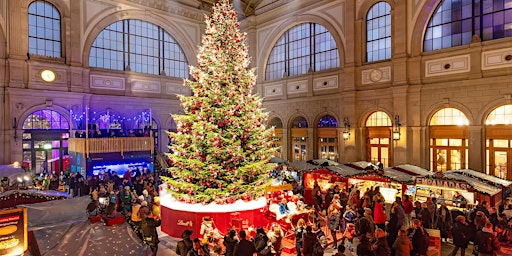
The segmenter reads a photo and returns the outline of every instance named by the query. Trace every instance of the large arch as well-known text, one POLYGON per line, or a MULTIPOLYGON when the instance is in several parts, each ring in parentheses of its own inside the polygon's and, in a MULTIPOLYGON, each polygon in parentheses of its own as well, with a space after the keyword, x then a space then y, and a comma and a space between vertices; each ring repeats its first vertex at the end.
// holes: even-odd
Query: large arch
POLYGON ((182 30, 180 27, 175 25, 164 17, 156 14, 152 15, 148 15, 144 10, 128 10, 116 12, 108 10, 101 15, 93 22, 89 26, 84 33, 83 55, 82 55, 84 66, 89 67, 89 57, 92 45, 99 34, 109 25, 120 20, 131 19, 136 19, 148 22, 161 27, 162 28, 173 37, 180 46, 186 57, 189 65, 196 65, 197 62, 196 57, 196 43, 192 41, 187 32, 182 30))
POLYGON ((423 50, 423 40, 426 29, 430 18, 438 5, 442 0, 434 0, 436 1, 431 1, 424 4, 424 5, 418 13, 415 20, 416 21, 413 25, 411 36, 409 41, 410 43, 410 50, 411 56, 418 56, 422 54, 423 50))
POLYGON ((333 37, 336 43, 338 49, 339 61, 339 68, 343 67, 345 63, 345 43, 346 41, 343 35, 338 34, 338 32, 335 27, 331 23, 317 15, 307 15, 302 15, 296 16, 292 19, 284 20, 281 24, 274 28, 272 32, 270 32, 266 39, 262 41, 261 45, 272 46, 270 47, 266 47, 263 49, 258 49, 260 53, 258 57, 259 66, 265 68, 258 69, 259 73, 264 77, 266 70, 268 60, 271 52, 274 46, 281 37, 285 31, 297 25, 310 22, 312 23, 316 23, 325 27, 333 37))

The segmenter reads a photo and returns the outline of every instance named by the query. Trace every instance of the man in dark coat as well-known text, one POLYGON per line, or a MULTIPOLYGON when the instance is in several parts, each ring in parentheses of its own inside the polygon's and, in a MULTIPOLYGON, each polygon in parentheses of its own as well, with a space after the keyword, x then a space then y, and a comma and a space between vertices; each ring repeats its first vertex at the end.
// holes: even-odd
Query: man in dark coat
POLYGON ((193 232, 194 231, 190 230, 186 229, 188 230, 183 231, 181 235, 182 239, 182 240, 177 243, 176 252, 179 256, 186 256, 189 251, 192 250, 193 246, 193 243, 190 237, 193 232))
POLYGON ((232 229, 231 229, 228 234, 228 235, 224 237, 223 243, 226 249, 225 254, 225 256, 233 256, 234 251, 235 247, 238 243, 238 239, 236 237, 236 231, 232 229))
POLYGON ((306 232, 304 235, 303 240, 302 251, 302 255, 307 256, 312 256, 314 251, 315 245, 319 242, 316 234, 312 232, 312 228, 311 226, 307 226, 306 228, 306 232))
POLYGON ((457 216, 454 223, 453 224, 452 233, 454 248, 450 254, 448 254, 452 256, 456 255, 459 249, 461 250, 461 255, 463 256, 465 255, 465 251, 468 246, 469 242, 469 237, 466 235, 470 232, 470 228, 469 226, 466 222, 466 217, 462 215, 458 215, 460 216, 457 216))
POLYGON ((243 230, 239 231, 240 241, 235 247, 233 256, 250 256, 257 252, 254 244, 246 239, 246 232, 243 230))
POLYGON ((149 216, 144 212, 139 212, 140 216, 142 220, 141 229, 141 233, 145 243, 149 245, 152 251, 152 256, 156 256, 157 254, 158 246, 159 242, 158 235, 156 228, 161 225, 161 220, 160 220, 157 215, 155 218, 149 216))

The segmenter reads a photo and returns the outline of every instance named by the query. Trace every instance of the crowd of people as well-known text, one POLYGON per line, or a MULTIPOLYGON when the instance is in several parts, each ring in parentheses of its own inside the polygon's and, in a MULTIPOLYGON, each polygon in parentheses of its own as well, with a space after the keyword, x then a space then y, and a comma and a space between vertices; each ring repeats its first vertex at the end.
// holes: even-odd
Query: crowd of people
MULTIPOLYGON (((369 188, 363 192, 353 187, 345 190, 335 185, 327 191, 322 191, 316 182, 313 189, 313 204, 305 207, 312 209, 313 218, 302 218, 291 224, 294 232, 296 255, 303 256, 322 255, 329 245, 341 255, 347 250, 354 255, 366 256, 383 255, 426 255, 431 241, 430 228, 439 230, 442 243, 453 243, 453 250, 450 256, 471 254, 466 250, 471 247, 476 255, 492 255, 500 251, 501 247, 512 246, 512 203, 507 199, 500 206, 492 207, 485 201, 480 202, 474 209, 468 210, 449 206, 444 202, 438 203, 435 197, 430 197, 424 202, 412 201, 408 195, 398 198, 391 204, 386 204, 379 187, 369 188)), ((74 196, 91 196, 94 207, 89 212, 102 210, 106 217, 112 217, 118 213, 123 215, 143 241, 151 247, 155 256, 158 248, 158 235, 155 228, 160 225, 158 202, 158 175, 146 169, 127 170, 122 177, 112 171, 85 178, 81 174, 74 173, 65 178, 61 178, 56 175, 42 176, 35 180, 35 188, 66 192, 74 196)), ((226 230, 227 235, 207 237, 203 233, 193 240, 191 231, 186 229, 176 250, 179 255, 253 255, 251 254, 279 256, 283 249, 282 241, 284 233, 280 225, 274 222, 266 231, 260 227, 253 232, 249 230, 226 230)), ((303 195, 302 183, 292 180, 294 197, 303 195)), ((285 214, 288 210, 282 199, 278 211, 285 214)))
MULTIPOLYGON (((512 245, 512 205, 508 199, 501 205, 497 207, 491 207, 487 201, 483 201, 473 209, 469 210, 452 207, 448 208, 445 202, 438 204, 435 198, 429 198, 424 202, 412 201, 407 194, 402 198, 398 196, 392 204, 387 207, 379 187, 369 188, 363 192, 352 187, 347 191, 343 191, 337 185, 323 194, 319 187, 316 183, 313 189, 313 207, 317 213, 315 222, 312 226, 327 226, 333 243, 333 249, 337 248, 341 255, 347 249, 354 254, 362 256, 371 255, 426 255, 431 241, 428 229, 434 229, 439 230, 442 243, 453 242, 454 248, 449 255, 465 255, 469 245, 473 243, 473 252, 477 255, 494 255, 499 252, 501 246, 507 247, 512 245), (354 238, 358 238, 359 244, 354 249, 353 242, 354 238)), ((299 249, 301 243, 297 242, 297 255, 312 255, 308 253, 301 253, 299 249)), ((301 234, 295 240, 300 241, 301 234)))

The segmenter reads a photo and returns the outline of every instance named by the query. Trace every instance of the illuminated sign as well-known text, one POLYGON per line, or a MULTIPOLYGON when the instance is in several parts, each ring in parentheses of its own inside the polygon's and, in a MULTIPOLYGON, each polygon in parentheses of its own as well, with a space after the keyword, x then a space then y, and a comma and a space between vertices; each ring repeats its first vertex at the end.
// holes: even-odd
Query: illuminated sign
POLYGON ((468 190, 468 186, 467 183, 454 181, 444 180, 439 180, 424 178, 416 178, 416 185, 435 186, 433 187, 446 188, 462 190, 468 190))
POLYGON ((26 251, 28 247, 27 218, 27 212, 26 208, 19 208, 17 209, 8 210, 4 211, 0 211, 0 255, 22 255, 26 251))

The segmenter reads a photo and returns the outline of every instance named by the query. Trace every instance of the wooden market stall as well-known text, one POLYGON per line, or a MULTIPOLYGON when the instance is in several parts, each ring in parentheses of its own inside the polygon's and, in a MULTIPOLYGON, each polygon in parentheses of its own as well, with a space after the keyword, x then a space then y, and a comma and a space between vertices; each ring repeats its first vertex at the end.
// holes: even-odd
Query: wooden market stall
POLYGON ((416 186, 415 188, 416 178, 425 177, 433 174, 433 172, 420 167, 408 164, 398 166, 386 168, 381 170, 374 168, 366 168, 366 172, 359 175, 355 175, 348 179, 348 186, 354 186, 355 188, 360 190, 361 194, 364 194, 366 190, 377 187, 379 187, 381 193, 385 199, 386 204, 394 202, 397 196, 402 197, 406 194, 412 196, 413 200, 416 192, 416 186))
POLYGON ((313 197, 312 193, 315 181, 319 184, 320 189, 324 194, 328 189, 338 185, 342 189, 347 189, 347 179, 352 176, 362 174, 366 172, 359 162, 356 164, 342 164, 330 166, 326 166, 321 169, 312 170, 304 172, 303 176, 304 188, 304 199, 306 203, 311 204, 313 203, 313 197))
POLYGON ((501 202, 510 189, 512 182, 476 171, 468 169, 463 170, 452 170, 420 179, 417 179, 417 198, 421 201, 428 196, 435 196, 440 201, 444 201, 450 206, 455 206, 457 207, 461 205, 461 195, 463 198, 463 206, 470 208, 479 202, 488 201, 492 207, 501 202))

